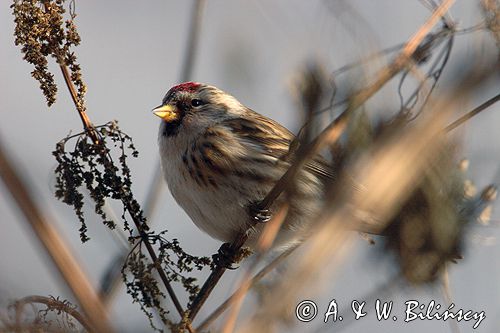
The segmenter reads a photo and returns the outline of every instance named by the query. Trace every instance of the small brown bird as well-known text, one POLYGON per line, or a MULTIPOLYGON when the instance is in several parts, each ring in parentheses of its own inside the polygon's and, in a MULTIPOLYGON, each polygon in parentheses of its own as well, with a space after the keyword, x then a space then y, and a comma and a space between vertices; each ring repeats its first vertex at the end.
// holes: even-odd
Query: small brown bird
MULTIPOLYGON (((289 146, 295 136, 279 123, 249 109, 232 96, 210 85, 192 82, 175 85, 168 91, 159 107, 154 109, 154 114, 162 118, 158 137, 162 169, 172 195, 197 226, 214 238, 227 242, 232 242, 239 233, 248 229, 251 225, 248 213, 250 207, 264 198, 289 167, 289 146)), ((285 248, 299 241, 300 231, 305 228, 320 210, 326 181, 333 178, 330 167, 324 160, 318 157, 307 164, 297 177, 295 190, 291 194, 283 193, 270 208, 270 214, 275 212, 283 200, 287 199, 290 204, 289 212, 274 243, 274 248, 285 248)), ((264 224, 257 224, 245 245, 253 248, 264 224)))

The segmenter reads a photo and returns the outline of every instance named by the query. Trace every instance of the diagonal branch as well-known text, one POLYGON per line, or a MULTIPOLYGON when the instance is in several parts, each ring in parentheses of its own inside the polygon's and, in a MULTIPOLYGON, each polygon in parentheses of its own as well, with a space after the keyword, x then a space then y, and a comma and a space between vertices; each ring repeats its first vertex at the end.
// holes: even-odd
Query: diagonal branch
MULTIPOLYGON (((128 197, 122 188, 120 191, 121 195, 121 199, 125 207, 130 214, 132 219, 147 250, 171 299, 180 316, 184 317, 184 311, 170 283, 166 274, 159 263, 158 258, 144 230, 140 217, 133 213, 135 210, 131 201, 127 199, 128 197)), ((78 101, 77 98, 75 104, 85 126, 90 126, 85 128, 95 144, 99 144, 100 140, 94 128, 86 114, 78 109, 78 101), (85 123, 84 119, 89 121, 85 123)), ((101 154, 104 166, 109 168, 113 165, 111 161, 102 146, 101 154)), ((65 81, 68 88, 71 93, 74 92, 74 87, 71 80, 67 80, 65 75, 65 81)), ((67 72, 67 66, 59 64, 63 73, 67 72)))

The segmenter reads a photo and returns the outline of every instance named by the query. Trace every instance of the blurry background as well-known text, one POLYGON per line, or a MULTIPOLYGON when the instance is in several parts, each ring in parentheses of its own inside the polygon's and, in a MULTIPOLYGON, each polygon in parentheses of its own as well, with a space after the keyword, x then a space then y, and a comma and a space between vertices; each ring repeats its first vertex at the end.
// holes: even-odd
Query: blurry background
MULTIPOLYGON (((295 73, 311 58, 320 61, 328 72, 356 60, 370 52, 399 44, 407 40, 429 16, 429 11, 417 0, 396 1, 392 0, 324 1, 277 0, 233 1, 208 0, 203 15, 199 47, 193 73, 193 80, 213 84, 234 95, 245 105, 280 122, 295 132, 300 121, 290 87, 295 73)), ((144 200, 157 164, 157 129, 160 121, 149 111, 160 102, 165 92, 179 80, 193 1, 153 1, 141 2, 124 0, 119 2, 76 1, 76 23, 83 42, 76 51, 88 89, 86 98, 89 116, 96 125, 117 119, 123 131, 132 136, 140 155, 131 165, 136 198, 144 200)), ((90 241, 82 245, 79 239, 77 220, 72 210, 54 198, 53 192, 55 160, 51 154, 57 142, 71 131, 80 132, 81 124, 54 62, 50 67, 59 83, 58 101, 49 110, 36 82, 30 76, 31 66, 24 62, 20 51, 13 43, 13 20, 9 1, 1 1, 0 9, 0 137, 33 185, 38 201, 69 242, 96 286, 117 254, 122 250, 120 243, 100 224, 90 208, 86 212, 90 241)), ((0 305, 5 306, 12 300, 30 295, 49 295, 69 297, 66 290, 2 184, 0 188, 0 305)), ((500 262, 499 228, 494 227, 475 227, 467 234, 465 259, 450 269, 451 290, 457 308, 485 311, 486 317, 477 332, 497 332, 500 325, 500 262)), ((351 300, 364 298, 390 275, 390 264, 370 254, 372 247, 362 240, 322 297, 312 295, 323 313, 332 297, 348 308, 351 300)), ((469 177, 479 186, 499 181, 498 172, 500 153, 500 107, 496 105, 457 130, 463 135, 464 157, 471 159, 469 177)), ((213 254, 221 244, 198 231, 165 189, 152 219, 154 228, 158 230, 168 229, 170 237, 179 239, 187 251, 197 255, 213 254)), ((486 32, 478 32, 457 37, 445 80, 451 79, 458 60, 482 61, 483 57, 495 56, 495 43, 486 32)), ((449 331, 448 323, 440 321, 378 322, 372 313, 346 328, 344 332, 396 332, 449 331)), ((146 318, 122 289, 112 303, 113 322, 120 332, 150 332, 146 318)), ((438 287, 416 290, 403 289, 381 299, 395 300, 395 309, 402 315, 404 300, 415 299, 425 303, 434 298, 438 303, 445 304, 438 287)), ((457 1, 450 13, 461 29, 471 26, 482 20, 477 1, 457 1)), ((229 295, 239 272, 230 271, 200 313, 199 320, 229 295)), ((395 110, 399 104, 395 90, 387 89, 369 102, 373 112, 395 110)), ((498 92, 498 82, 494 83, 460 112, 467 111, 498 92)), ((319 316, 314 322, 296 326, 297 332, 317 329, 332 330, 334 323, 324 324, 319 316)), ((462 332, 472 331, 472 322, 460 322, 462 332)), ((492 215, 493 225, 499 219, 498 208, 492 215)))

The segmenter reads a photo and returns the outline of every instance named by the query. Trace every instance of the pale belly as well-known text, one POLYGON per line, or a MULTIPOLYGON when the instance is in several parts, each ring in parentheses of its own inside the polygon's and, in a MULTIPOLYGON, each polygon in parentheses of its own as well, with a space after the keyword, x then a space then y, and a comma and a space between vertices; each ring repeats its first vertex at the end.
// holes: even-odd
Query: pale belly
POLYGON ((170 161, 163 164, 163 171, 170 190, 175 200, 184 210, 198 227, 212 237, 225 242, 231 242, 241 232, 246 230, 249 225, 248 205, 252 202, 260 199, 262 195, 255 184, 249 188, 242 186, 234 186, 238 181, 230 176, 223 179, 219 179, 216 186, 197 183, 183 166, 180 161, 170 161))

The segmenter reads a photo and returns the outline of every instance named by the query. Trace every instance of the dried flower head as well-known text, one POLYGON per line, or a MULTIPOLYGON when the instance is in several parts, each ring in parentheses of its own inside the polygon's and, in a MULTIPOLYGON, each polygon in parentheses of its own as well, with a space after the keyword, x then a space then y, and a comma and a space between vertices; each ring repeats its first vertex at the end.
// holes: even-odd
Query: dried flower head
POLYGON ((76 28, 74 21, 76 14, 72 11, 69 19, 65 20, 63 16, 66 12, 64 8, 64 0, 49 1, 35 0, 16 0, 11 6, 16 24, 14 33, 16 45, 20 45, 25 60, 36 68, 30 73, 40 84, 41 89, 50 107, 56 100, 57 88, 53 75, 48 68, 48 57, 52 56, 59 65, 69 66, 71 80, 77 88, 79 111, 84 111, 84 98, 86 91, 86 86, 83 81, 80 68, 75 55, 71 50, 73 46, 79 45, 81 40, 76 28))

